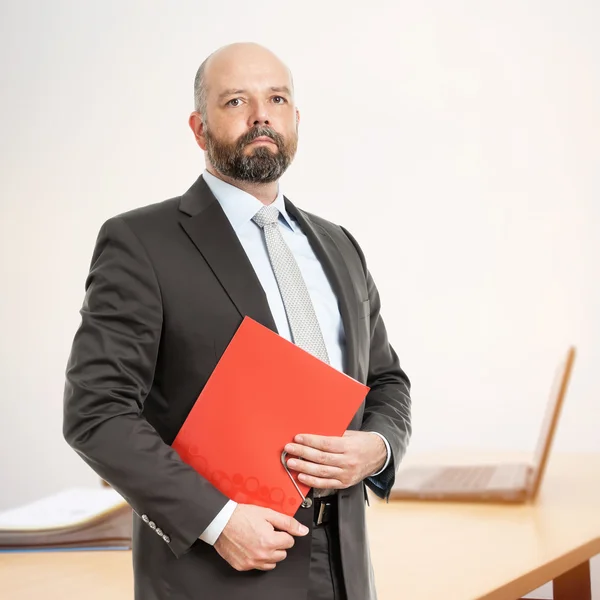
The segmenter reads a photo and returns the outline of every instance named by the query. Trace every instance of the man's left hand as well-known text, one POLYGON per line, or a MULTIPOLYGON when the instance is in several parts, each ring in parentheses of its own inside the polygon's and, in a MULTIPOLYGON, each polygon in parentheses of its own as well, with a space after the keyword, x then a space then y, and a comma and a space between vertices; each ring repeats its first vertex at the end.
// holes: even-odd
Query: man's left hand
POLYGON ((294 457, 287 459, 288 468, 299 473, 298 478, 301 482, 313 488, 328 489, 344 489, 352 486, 379 471, 383 466, 387 458, 386 446, 380 436, 371 432, 353 431, 347 430, 342 437, 323 436, 308 434, 301 434, 295 437, 295 442, 285 445, 286 452, 294 457))

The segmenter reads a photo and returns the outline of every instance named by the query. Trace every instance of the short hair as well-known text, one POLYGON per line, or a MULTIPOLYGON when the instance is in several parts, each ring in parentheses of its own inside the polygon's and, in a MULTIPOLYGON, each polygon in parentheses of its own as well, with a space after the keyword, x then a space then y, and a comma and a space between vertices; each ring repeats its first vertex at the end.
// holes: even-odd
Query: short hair
POLYGON ((195 110, 201 115, 203 120, 206 121, 207 99, 207 89, 205 75, 206 65, 212 54, 211 54, 201 64, 197 71, 194 82, 194 100, 195 110))

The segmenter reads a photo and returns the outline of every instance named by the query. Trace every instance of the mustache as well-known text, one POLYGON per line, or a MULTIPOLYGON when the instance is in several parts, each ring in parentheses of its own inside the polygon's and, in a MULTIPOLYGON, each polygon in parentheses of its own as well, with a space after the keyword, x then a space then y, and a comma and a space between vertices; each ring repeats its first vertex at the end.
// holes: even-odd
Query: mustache
POLYGON ((258 127, 251 130, 239 138, 238 145, 240 148, 250 143, 255 139, 259 137, 269 137, 275 142, 280 150, 284 145, 284 140, 282 136, 273 129, 266 126, 258 127))

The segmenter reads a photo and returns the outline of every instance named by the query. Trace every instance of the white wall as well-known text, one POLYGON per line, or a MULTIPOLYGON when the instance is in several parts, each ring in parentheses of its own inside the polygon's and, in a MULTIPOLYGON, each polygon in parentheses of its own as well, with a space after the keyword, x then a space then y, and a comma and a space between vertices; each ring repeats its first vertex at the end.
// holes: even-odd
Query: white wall
POLYGON ((1 336, 0 509, 73 484, 96 482, 96 478, 61 439, 61 407, 65 365, 83 296, 83 287, 96 234, 103 220, 119 212, 180 194, 195 180, 204 163, 185 121, 192 108, 192 84, 196 68, 209 52, 230 41, 254 40, 273 48, 293 69, 302 119, 299 155, 284 180, 285 192, 300 206, 346 225, 362 243, 383 299, 390 336, 414 385, 414 452, 450 447, 527 450, 534 446, 554 366, 571 342, 580 350, 555 450, 600 451, 600 385, 596 375, 600 357, 600 287, 598 283, 600 159, 600 5, 596 0, 404 1, 342 2, 229 2, 105 0, 101 2, 12 0, 0 5, 1 132, 0 233, 1 336))

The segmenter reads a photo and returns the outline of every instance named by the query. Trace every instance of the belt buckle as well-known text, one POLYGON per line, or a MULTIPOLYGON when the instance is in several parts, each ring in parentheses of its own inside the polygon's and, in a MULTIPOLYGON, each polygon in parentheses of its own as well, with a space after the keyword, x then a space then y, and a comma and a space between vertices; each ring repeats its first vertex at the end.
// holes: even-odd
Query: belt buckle
POLYGON ((316 524, 318 526, 322 524, 326 506, 326 502, 322 501, 320 503, 316 524))

